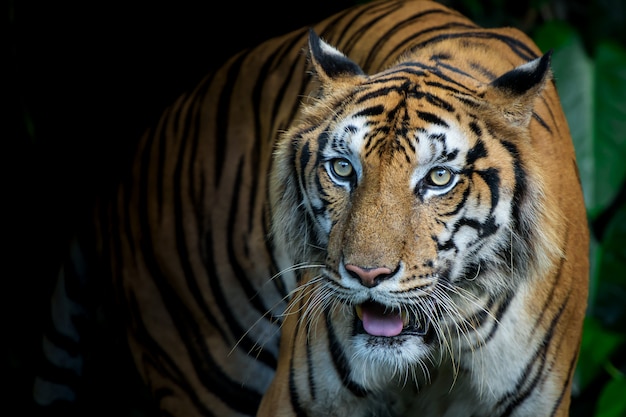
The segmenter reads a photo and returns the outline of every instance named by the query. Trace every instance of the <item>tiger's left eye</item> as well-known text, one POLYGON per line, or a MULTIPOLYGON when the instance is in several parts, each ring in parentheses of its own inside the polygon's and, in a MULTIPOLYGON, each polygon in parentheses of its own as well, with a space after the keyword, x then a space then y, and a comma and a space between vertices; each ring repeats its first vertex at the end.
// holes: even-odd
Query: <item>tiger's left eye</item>
POLYGON ((332 161, 332 168, 334 173, 339 177, 344 178, 348 178, 352 176, 354 172, 354 169, 351 163, 347 159, 339 158, 332 161))
POLYGON ((442 187, 447 185, 451 182, 452 178, 452 172, 445 168, 439 167, 430 171, 428 175, 428 180, 430 184, 438 187, 442 187))

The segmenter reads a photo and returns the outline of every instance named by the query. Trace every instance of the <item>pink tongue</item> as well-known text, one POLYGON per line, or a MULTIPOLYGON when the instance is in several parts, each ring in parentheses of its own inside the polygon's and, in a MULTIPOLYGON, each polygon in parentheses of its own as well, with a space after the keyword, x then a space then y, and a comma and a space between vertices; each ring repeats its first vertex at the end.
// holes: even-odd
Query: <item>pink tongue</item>
POLYGON ((384 313, 384 307, 374 304, 362 304, 362 320, 365 331, 369 334, 375 336, 383 336, 390 337, 400 334, 403 328, 403 321, 399 313, 384 313))

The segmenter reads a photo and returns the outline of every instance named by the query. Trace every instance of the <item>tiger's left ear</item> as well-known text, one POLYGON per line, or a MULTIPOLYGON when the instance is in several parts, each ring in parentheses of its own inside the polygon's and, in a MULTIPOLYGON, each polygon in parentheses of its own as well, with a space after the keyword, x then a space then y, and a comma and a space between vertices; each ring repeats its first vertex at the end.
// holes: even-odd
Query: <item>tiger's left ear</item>
POLYGON ((550 51, 541 57, 519 66, 497 78, 489 84, 485 94, 485 98, 504 114, 505 119, 514 124, 520 126, 527 126, 532 115, 535 100, 540 94, 551 77, 550 62, 552 52, 550 51))
POLYGON ((352 83, 356 82, 355 77, 360 77, 365 75, 360 66, 351 60, 341 52, 334 47, 324 41, 315 33, 313 29, 309 29, 309 56, 312 67, 317 78, 321 84, 323 90, 331 88, 331 85, 342 82, 352 83))

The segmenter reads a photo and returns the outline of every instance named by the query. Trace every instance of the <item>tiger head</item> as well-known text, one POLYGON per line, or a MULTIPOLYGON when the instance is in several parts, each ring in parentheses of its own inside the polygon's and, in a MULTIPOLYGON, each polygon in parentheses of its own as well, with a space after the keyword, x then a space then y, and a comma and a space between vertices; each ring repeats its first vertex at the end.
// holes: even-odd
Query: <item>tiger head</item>
POLYGON ((372 375, 392 375, 443 353, 456 351, 455 344, 480 338, 480 316, 488 310, 485 306, 504 299, 534 276, 540 276, 559 255, 554 234, 544 216, 546 200, 531 147, 529 129, 534 103, 550 76, 549 53, 483 83, 464 71, 447 68, 444 60, 423 62, 408 55, 386 70, 369 76, 354 62, 311 32, 309 38, 310 61, 318 87, 303 106, 301 118, 284 134, 276 150, 271 191, 274 243, 289 258, 289 266, 301 266, 300 288, 308 294, 308 305, 300 308, 310 321, 328 312, 335 336, 352 358, 365 360, 372 375))

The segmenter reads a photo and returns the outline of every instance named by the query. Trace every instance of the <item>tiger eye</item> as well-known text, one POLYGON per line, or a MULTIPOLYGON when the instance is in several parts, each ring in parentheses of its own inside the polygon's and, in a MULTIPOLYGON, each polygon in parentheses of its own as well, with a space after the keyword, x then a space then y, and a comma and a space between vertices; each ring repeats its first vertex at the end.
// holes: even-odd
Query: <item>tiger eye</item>
POLYGON ((444 186, 450 183, 452 175, 449 169, 439 167, 434 169, 430 171, 429 176, 430 183, 436 186, 444 186))
POLYGON ((354 170, 352 164, 348 160, 340 158, 341 159, 335 159, 332 163, 332 167, 335 174, 340 177, 345 178, 349 177, 353 174, 354 170))

